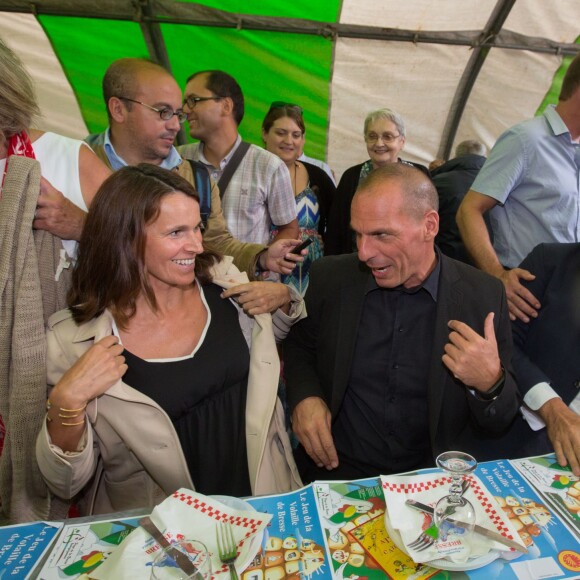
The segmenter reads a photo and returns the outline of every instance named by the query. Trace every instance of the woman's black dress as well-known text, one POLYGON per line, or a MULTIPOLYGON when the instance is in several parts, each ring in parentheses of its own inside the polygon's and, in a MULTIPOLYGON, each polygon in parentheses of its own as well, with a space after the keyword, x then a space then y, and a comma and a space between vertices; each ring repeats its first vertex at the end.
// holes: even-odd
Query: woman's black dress
POLYGON ((248 470, 245 433, 245 410, 249 364, 249 350, 239 325, 237 308, 229 301, 219 298, 223 288, 210 284, 203 287, 210 319, 206 334, 202 336, 196 350, 191 357, 167 361, 144 360, 125 350, 124 355, 129 368, 123 379, 125 383, 147 395, 163 408, 170 418, 177 432, 196 490, 205 494, 221 494, 241 497, 251 495, 248 470))

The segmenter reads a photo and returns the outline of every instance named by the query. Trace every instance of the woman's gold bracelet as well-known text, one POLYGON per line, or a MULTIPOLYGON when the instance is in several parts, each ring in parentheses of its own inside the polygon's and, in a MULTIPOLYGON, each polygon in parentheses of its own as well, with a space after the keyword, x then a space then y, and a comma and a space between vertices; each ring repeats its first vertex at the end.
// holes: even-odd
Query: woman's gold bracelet
POLYGON ((77 426, 83 424, 85 421, 85 417, 82 417, 84 418, 80 421, 71 423, 65 422, 64 422, 59 423, 63 426, 77 426))
MULTIPOLYGON (((83 407, 76 409, 69 409, 60 407, 59 410, 58 417, 65 419, 73 419, 78 417, 80 413, 86 409, 87 403, 83 407)), ((85 420, 84 415, 82 421, 74 422, 70 423, 61 421, 61 426, 77 426, 83 424, 85 420)), ((47 412, 51 410, 53 406, 49 398, 46 402, 46 408, 47 412)), ((48 422, 51 422, 53 420, 47 415, 48 422)))

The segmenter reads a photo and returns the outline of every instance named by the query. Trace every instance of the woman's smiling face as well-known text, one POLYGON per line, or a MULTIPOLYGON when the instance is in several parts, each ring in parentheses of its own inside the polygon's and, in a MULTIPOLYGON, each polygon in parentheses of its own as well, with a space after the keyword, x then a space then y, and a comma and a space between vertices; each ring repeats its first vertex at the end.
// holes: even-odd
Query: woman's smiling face
POLYGON ((268 132, 263 132, 263 139, 267 150, 281 158, 287 165, 294 163, 300 155, 304 146, 305 139, 304 134, 296 122, 289 117, 281 117, 275 121, 268 132))
POLYGON ((195 259, 197 255, 203 252, 201 219, 200 214, 199 203, 194 199, 178 191, 167 195, 161 200, 159 214, 155 220, 146 226, 145 261, 145 266, 149 282, 154 291, 168 286, 177 287, 186 287, 192 284, 195 278, 195 259))
POLYGON ((401 135, 395 123, 388 119, 383 118, 379 118, 369 123, 365 135, 365 140, 368 153, 375 169, 388 163, 394 163, 398 161, 399 152, 403 149, 405 142, 405 137, 401 135))

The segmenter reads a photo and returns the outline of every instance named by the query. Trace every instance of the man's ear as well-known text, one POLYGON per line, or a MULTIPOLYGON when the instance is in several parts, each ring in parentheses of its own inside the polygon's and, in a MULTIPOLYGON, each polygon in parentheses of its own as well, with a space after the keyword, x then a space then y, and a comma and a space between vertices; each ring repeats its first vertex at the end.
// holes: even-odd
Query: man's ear
POLYGON ((108 102, 108 108, 111 118, 118 123, 124 122, 127 112, 125 105, 122 100, 116 97, 111 97, 108 102))
POLYGON ((439 230, 439 217, 438 213, 434 210, 430 210, 424 215, 425 235, 426 240, 434 240, 439 230))
POLYGON ((222 105, 222 110, 224 114, 228 116, 233 115, 234 104, 232 98, 228 97, 223 97, 225 98, 221 99, 222 105))

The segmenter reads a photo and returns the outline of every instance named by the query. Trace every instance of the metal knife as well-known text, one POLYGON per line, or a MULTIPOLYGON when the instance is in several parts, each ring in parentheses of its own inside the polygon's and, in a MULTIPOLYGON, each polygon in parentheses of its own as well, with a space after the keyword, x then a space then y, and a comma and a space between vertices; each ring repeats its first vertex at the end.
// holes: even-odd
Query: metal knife
POLYGON ((193 564, 186 554, 183 553, 169 543, 162 533, 147 515, 139 520, 139 525, 147 531, 167 552, 170 557, 173 558, 181 570, 189 576, 195 575, 198 571, 197 567, 193 564))
MULTIPOLYGON (((493 540, 516 550, 527 555, 528 550, 518 543, 505 537, 499 533, 490 530, 475 523, 474 531, 479 534, 487 537, 493 540)), ((406 499, 406 505, 423 512, 433 515, 435 510, 429 506, 412 499, 406 499)), ((453 519, 447 518, 450 523, 459 527, 467 527, 466 523, 453 519)))

